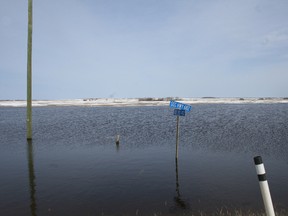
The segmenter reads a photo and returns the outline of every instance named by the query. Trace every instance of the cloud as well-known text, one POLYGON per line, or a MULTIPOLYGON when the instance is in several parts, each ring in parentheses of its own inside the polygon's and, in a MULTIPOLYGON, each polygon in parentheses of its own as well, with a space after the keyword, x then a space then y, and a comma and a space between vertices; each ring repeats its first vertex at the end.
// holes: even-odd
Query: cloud
POLYGON ((263 43, 266 46, 274 47, 277 46, 288 46, 288 29, 284 28, 278 30, 272 31, 266 35, 264 36, 263 43))

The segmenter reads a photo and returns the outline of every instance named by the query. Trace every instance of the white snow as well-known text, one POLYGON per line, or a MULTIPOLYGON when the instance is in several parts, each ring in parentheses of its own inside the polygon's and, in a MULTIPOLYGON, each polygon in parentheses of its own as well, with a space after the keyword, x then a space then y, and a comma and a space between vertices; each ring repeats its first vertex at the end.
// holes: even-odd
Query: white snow
MULTIPOLYGON (((32 107, 57 106, 169 106, 170 100, 166 99, 152 98, 147 99, 139 98, 141 99, 135 98, 120 98, 116 99, 112 98, 97 98, 93 99, 83 99, 61 100, 32 100, 32 107)), ((263 103, 288 103, 288 98, 179 98, 173 100, 187 104, 241 104, 254 103, 258 104, 263 103)), ((0 100, 0 107, 26 107, 26 100, 0 100)))

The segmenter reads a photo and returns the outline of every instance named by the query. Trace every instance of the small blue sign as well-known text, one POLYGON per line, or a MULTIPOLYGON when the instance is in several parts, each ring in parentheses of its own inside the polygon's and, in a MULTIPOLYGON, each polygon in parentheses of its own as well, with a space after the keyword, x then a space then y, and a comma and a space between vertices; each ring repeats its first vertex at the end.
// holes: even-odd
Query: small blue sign
POLYGON ((175 109, 174 110, 174 115, 181 116, 185 116, 185 110, 175 109))
POLYGON ((187 111, 188 112, 191 110, 192 106, 185 104, 181 103, 171 100, 170 103, 170 107, 173 108, 174 108, 187 111))

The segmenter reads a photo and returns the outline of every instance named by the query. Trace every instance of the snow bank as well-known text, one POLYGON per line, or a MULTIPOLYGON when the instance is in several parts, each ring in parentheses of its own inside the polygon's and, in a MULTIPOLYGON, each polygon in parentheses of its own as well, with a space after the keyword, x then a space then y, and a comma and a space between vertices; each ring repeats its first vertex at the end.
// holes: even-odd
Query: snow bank
MULTIPOLYGON (((166 98, 120 98, 116 99, 112 98, 102 98, 96 99, 91 98, 89 99, 84 99, 62 100, 35 100, 31 103, 33 107, 58 106, 168 106, 171 100, 166 98)), ((184 103, 189 104, 242 104, 253 103, 257 104, 264 103, 288 103, 288 98, 174 98, 173 100, 184 103)), ((0 100, 0 107, 26 107, 26 101, 22 100, 0 100)))

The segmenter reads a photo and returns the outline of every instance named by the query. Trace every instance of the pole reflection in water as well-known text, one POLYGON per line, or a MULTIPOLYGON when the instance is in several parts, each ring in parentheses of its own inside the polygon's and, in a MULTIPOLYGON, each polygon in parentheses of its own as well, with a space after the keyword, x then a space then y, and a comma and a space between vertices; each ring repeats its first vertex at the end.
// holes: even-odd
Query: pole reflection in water
POLYGON ((174 205, 171 209, 172 212, 176 212, 178 210, 187 210, 189 209, 189 205, 181 198, 180 191, 179 179, 178 170, 178 159, 176 158, 175 157, 176 174, 176 196, 174 197, 175 207, 174 205))
POLYGON ((116 151, 119 152, 120 148, 119 144, 116 144, 116 151))
POLYGON ((28 163, 29 177, 30 195, 30 208, 31 214, 32 216, 36 216, 36 200, 35 196, 36 190, 35 177, 34 168, 33 151, 33 147, 32 140, 27 140, 27 149, 28 163))

